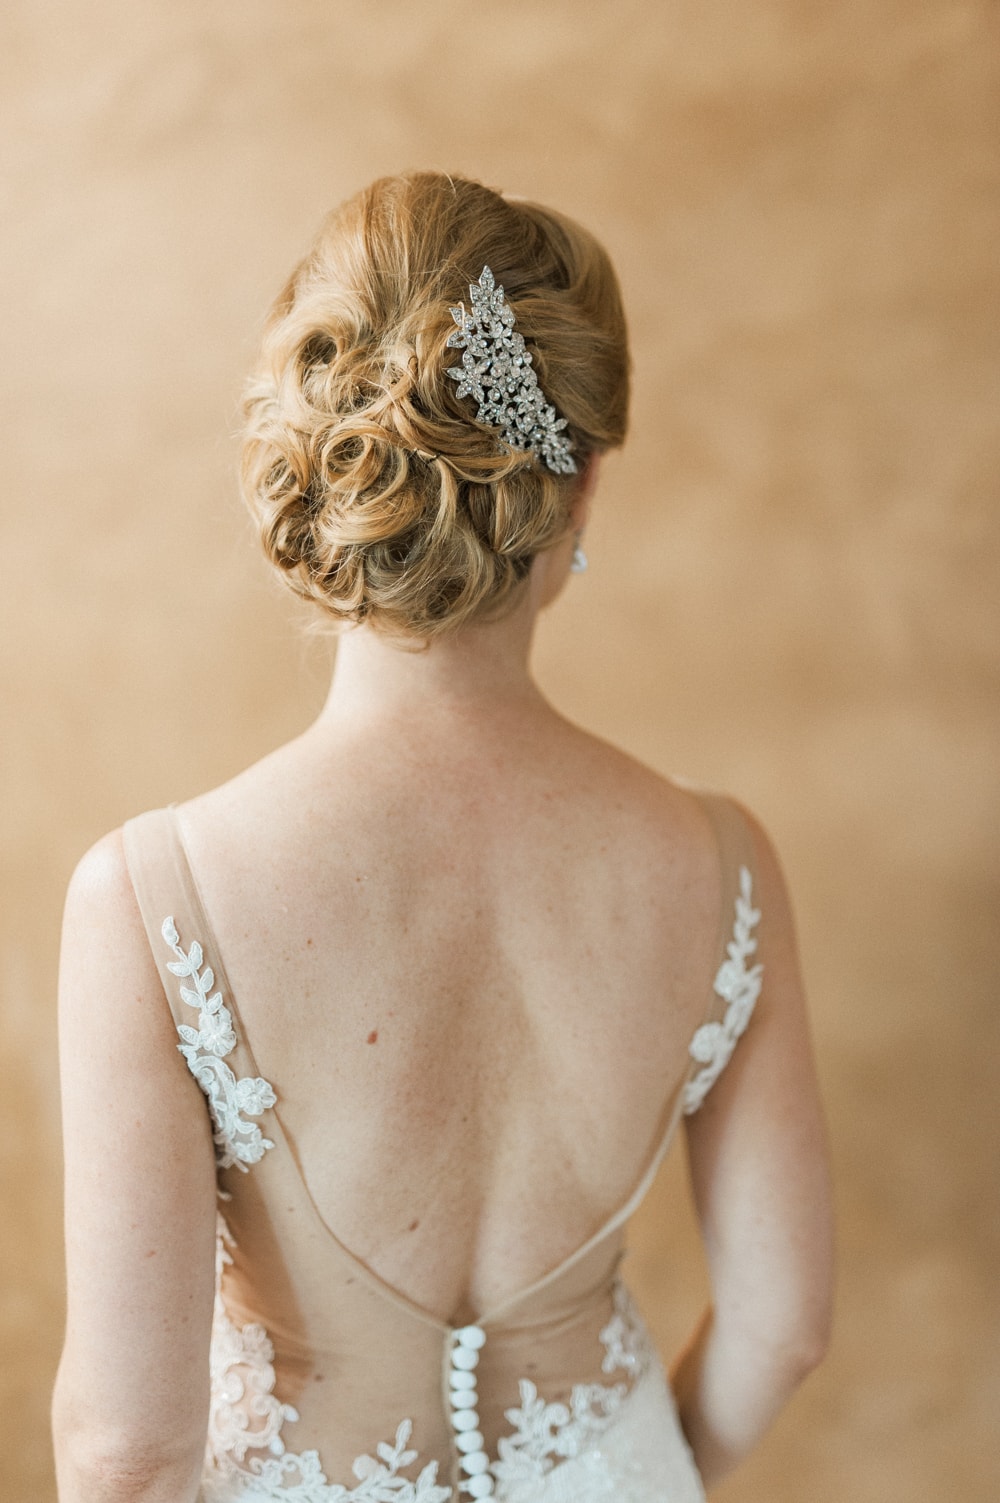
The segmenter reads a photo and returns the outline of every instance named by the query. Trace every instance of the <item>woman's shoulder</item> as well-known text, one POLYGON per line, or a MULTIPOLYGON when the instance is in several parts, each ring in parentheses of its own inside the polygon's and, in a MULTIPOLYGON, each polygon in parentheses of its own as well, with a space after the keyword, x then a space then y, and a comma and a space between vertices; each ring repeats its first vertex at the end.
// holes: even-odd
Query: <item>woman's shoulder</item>
POLYGON ((680 773, 660 771, 603 739, 581 732, 580 755, 589 765, 588 782, 593 785, 595 801, 612 814, 615 824, 633 851, 640 850, 657 866, 664 860, 706 872, 719 866, 721 844, 723 864, 744 861, 753 868, 756 890, 766 895, 773 918, 788 916, 787 888, 775 843, 761 815, 739 795, 680 773))
POLYGON ((147 931, 127 859, 124 826, 119 826, 100 837, 80 856, 70 878, 64 902, 60 951, 60 1016, 64 1017, 67 1007, 85 1006, 97 1027, 103 1012, 112 1011, 124 988, 130 995, 144 993, 158 985, 158 975, 148 942, 147 931), (81 984, 82 978, 103 976, 99 995, 81 984))
POLYGON ((675 839, 682 833, 705 837, 712 829, 712 809, 719 809, 744 824, 752 837, 766 843, 768 838, 759 819, 740 798, 727 791, 701 782, 685 774, 659 770, 610 742, 587 732, 577 731, 581 766, 587 766, 590 783, 598 796, 615 805, 621 813, 649 831, 650 835, 675 839))
POLYGON ((78 859, 69 880, 66 898, 67 912, 84 914, 97 910, 103 915, 116 912, 128 914, 135 905, 124 846, 124 826, 118 826, 93 842, 78 859))

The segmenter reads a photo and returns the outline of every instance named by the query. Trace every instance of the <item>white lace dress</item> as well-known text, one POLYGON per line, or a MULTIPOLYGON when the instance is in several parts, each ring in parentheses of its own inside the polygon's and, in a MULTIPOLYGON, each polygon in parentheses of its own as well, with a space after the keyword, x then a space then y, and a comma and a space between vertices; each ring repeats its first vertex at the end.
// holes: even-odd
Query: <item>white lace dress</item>
MULTIPOLYGON (((452 1503, 493 1497, 501 1503, 697 1503, 704 1495, 661 1363, 618 1273, 624 1224, 642 1197, 683 1113, 697 1110, 748 1025, 761 985, 749 841, 742 835, 747 860, 734 863, 728 902, 730 917, 709 1016, 691 1039, 689 1069, 668 1108, 662 1140, 640 1184, 619 1212, 556 1270, 469 1325, 453 1329, 385 1283, 338 1241, 317 1210, 282 1120, 275 1090, 256 1070, 171 809, 130 821, 125 833, 130 872, 179 1033, 178 1047, 205 1096, 212 1121, 219 1173, 217 1288, 211 1346, 211 1402, 201 1503, 452 1503)), ((724 850, 742 837, 734 817, 714 809, 724 850)))

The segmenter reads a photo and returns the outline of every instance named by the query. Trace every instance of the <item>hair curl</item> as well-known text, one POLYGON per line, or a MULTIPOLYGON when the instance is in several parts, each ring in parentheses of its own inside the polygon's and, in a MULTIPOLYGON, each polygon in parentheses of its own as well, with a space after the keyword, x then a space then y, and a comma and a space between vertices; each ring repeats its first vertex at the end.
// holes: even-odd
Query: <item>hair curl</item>
POLYGON ((459 400, 446 368, 456 360, 445 344, 454 324, 449 311, 488 263, 505 290, 546 398, 566 420, 579 469, 591 453, 618 445, 624 439, 628 399, 628 343, 618 287, 608 256, 593 237, 572 220, 533 203, 509 201, 478 183, 438 173, 415 173, 381 179, 332 212, 270 311, 258 364, 244 398, 243 488, 268 556, 297 594, 318 603, 338 620, 364 622, 397 635, 427 638, 473 619, 498 616, 515 603, 535 555, 564 536, 578 477, 553 474, 533 454, 502 446, 495 429, 478 423, 469 399, 459 400))

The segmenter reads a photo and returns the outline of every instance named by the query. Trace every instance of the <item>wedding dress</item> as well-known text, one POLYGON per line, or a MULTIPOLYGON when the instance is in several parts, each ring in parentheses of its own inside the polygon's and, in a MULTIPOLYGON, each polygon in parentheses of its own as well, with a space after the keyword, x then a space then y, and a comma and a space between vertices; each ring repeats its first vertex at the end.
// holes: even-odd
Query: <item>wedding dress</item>
POLYGON ((455 1503, 492 1497, 499 1503, 697 1503, 705 1497, 662 1366, 618 1272, 626 1222, 645 1194, 683 1113, 697 1110, 747 1025, 762 983, 756 952, 752 841, 743 818, 728 799, 701 795, 717 834, 723 869, 723 906, 714 986, 707 977, 705 1019, 690 1041, 689 1057, 664 1107, 661 1139, 639 1184, 618 1211, 579 1249, 535 1283, 457 1330, 391 1287, 339 1241, 314 1204, 273 1087, 259 1073, 171 808, 146 813, 124 826, 129 872, 180 1040, 178 1047, 207 1100, 216 1148, 219 1187, 216 1296, 211 1345, 211 1403, 199 1503, 455 1503))

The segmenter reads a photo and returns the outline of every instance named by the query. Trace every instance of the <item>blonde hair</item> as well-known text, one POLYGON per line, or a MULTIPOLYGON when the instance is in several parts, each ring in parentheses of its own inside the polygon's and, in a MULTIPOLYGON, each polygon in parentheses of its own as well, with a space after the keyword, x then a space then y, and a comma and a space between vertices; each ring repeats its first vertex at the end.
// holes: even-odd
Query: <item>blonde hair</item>
POLYGON ((561 214, 535 204, 511 201, 472 180, 435 173, 413 173, 378 180, 332 213, 273 306, 244 403, 243 487, 268 556, 296 593, 319 604, 335 618, 406 636, 430 637, 473 619, 497 616, 515 604, 534 557, 564 536, 579 476, 556 475, 531 453, 507 448, 494 429, 476 422, 474 400, 459 397, 446 369, 460 358, 445 342, 455 327, 449 307, 468 298, 468 287, 488 264, 501 284, 530 351, 544 396, 566 420, 579 470, 590 455, 624 441, 629 389, 627 340, 619 290, 608 256, 589 232, 561 214))

